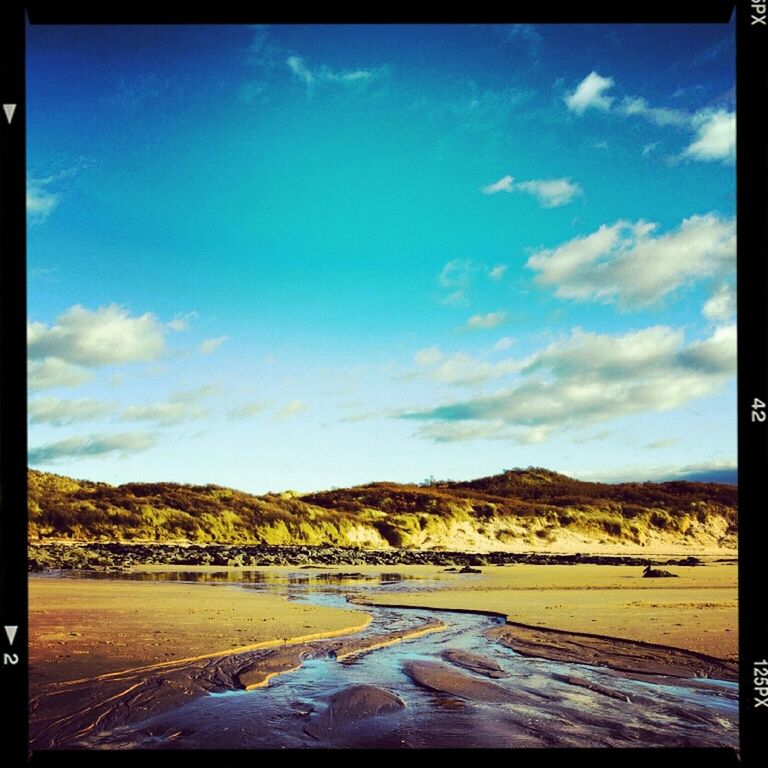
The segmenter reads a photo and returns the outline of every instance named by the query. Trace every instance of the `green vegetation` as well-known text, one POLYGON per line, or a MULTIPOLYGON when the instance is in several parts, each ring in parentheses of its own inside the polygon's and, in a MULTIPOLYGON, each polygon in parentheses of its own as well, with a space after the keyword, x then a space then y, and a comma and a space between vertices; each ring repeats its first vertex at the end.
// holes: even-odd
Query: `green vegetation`
POLYGON ((506 470, 503 474, 466 482, 428 481, 421 485, 378 483, 299 496, 290 492, 257 496, 213 485, 196 486, 167 483, 131 483, 115 486, 29 470, 29 540, 144 541, 205 543, 347 545, 370 547, 441 547, 455 540, 483 539, 490 545, 521 541, 556 542, 558 534, 566 530, 588 539, 642 543, 650 536, 680 538, 704 535, 723 541, 737 532, 737 488, 728 485, 689 482, 608 484, 582 482, 544 469, 506 470))

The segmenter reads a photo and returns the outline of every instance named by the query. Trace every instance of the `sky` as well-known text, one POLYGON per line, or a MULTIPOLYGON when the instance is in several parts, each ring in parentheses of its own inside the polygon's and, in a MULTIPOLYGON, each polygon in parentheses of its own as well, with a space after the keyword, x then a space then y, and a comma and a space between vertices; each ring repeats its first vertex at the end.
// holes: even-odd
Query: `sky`
POLYGON ((383 480, 468 479, 536 465, 586 480, 640 481, 736 469, 735 178, 734 25, 707 25, 59 26, 27 27, 27 161, 29 466, 37 469, 104 482, 159 481, 222 485, 256 493, 291 489, 302 492, 383 480))

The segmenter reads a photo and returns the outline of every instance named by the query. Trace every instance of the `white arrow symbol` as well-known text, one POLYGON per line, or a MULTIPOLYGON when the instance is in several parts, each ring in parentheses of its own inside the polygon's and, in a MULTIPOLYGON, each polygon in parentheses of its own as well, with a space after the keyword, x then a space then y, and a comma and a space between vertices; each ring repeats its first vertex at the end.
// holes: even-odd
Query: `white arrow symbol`
POLYGON ((3 104, 3 109, 6 115, 9 124, 11 123, 17 104, 3 104))
POLYGON ((4 626, 5 632, 8 638, 9 644, 12 645, 14 641, 18 628, 18 626, 4 626))

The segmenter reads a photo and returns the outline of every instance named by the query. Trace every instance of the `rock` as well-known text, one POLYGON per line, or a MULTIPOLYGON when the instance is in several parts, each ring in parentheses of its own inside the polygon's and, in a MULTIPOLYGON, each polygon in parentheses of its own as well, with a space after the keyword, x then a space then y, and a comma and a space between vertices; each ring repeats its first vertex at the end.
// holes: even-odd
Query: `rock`
POLYGON ((481 569, 474 568, 470 567, 472 566, 466 565, 459 570, 459 573, 473 573, 475 574, 482 573, 481 569))
POLYGON ((672 559, 668 560, 665 564, 670 565, 691 566, 695 566, 702 565, 702 561, 695 557, 690 556, 685 558, 676 560, 672 559))
MULTIPOLYGON (((484 554, 401 549, 371 550, 323 545, 280 546, 263 544, 236 545, 218 544, 196 545, 156 544, 125 544, 102 542, 63 544, 42 542, 29 544, 29 570, 40 571, 55 569, 86 569, 100 571, 125 568, 131 565, 155 564, 162 565, 208 565, 225 566, 229 563, 246 567, 273 565, 293 565, 300 567, 308 564, 346 566, 378 565, 389 566, 425 564, 443 567, 459 568, 464 565, 472 569, 460 571, 474 574, 481 565, 542 564, 564 564, 587 563, 603 565, 638 565, 638 559, 628 556, 613 555, 559 554, 494 552, 484 554)), ((669 565, 690 566, 702 564, 696 557, 687 557, 665 563, 669 565)))
POLYGON ((665 570, 657 569, 653 569, 650 565, 646 565, 642 574, 644 578, 656 578, 677 577, 678 575, 665 570))

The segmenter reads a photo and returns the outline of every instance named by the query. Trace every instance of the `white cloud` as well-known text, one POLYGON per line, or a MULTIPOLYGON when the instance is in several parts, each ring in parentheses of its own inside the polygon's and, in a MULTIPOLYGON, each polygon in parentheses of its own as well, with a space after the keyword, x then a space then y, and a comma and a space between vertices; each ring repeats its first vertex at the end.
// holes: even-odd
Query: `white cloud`
POLYGON ((670 467, 669 462, 659 466, 627 466, 618 468, 584 469, 565 469, 564 472, 570 476, 585 480, 614 483, 651 481, 660 482, 675 480, 733 483, 737 479, 738 470, 736 462, 732 459, 719 458, 705 463, 684 466, 670 467))
POLYGON ((472 273, 477 270, 475 266, 470 260, 455 259, 445 264, 442 269, 438 279, 440 283, 443 287, 464 287, 470 283, 472 273))
POLYGON ((690 115, 682 111, 673 109, 653 107, 649 106, 646 100, 640 97, 627 96, 622 100, 619 111, 626 115, 633 116, 640 116, 661 127, 671 126, 680 127, 687 127, 690 123, 691 119, 690 115))
POLYGON ((724 283, 716 292, 705 304, 702 310, 703 315, 708 319, 713 321, 720 322, 726 321, 732 318, 736 313, 736 295, 733 285, 724 283))
POLYGON ((597 334, 575 329, 569 338, 551 344, 533 356, 525 368, 527 372, 547 370, 562 378, 581 373, 587 366, 594 372, 602 372, 601 379, 619 379, 625 375, 633 373, 639 368, 659 366, 682 347, 683 339, 682 331, 664 326, 656 326, 618 336, 597 334))
POLYGON ((523 364, 513 360, 504 360, 497 363, 491 363, 485 362, 464 353, 455 353, 449 356, 444 355, 437 347, 431 347, 415 353, 414 360, 423 370, 416 374, 412 374, 406 378, 424 378, 446 384, 458 386, 466 386, 480 384, 492 379, 499 378, 519 370, 523 364))
POLYGON ((444 357, 437 345, 417 351, 414 355, 414 360, 417 365, 427 367, 435 365, 444 357))
POLYGON ((317 70, 313 70, 308 67, 303 57, 293 55, 287 58, 286 63, 291 72, 311 90, 317 85, 326 83, 337 84, 344 86, 363 87, 386 76, 389 71, 388 67, 380 67, 372 69, 363 69, 336 71, 326 65, 321 65, 317 70))
POLYGON ((292 73, 301 80, 308 86, 314 84, 315 80, 315 76, 314 75, 305 64, 303 58, 298 56, 292 56, 287 59, 287 64, 292 73))
POLYGON ((454 259, 444 265, 438 277, 438 282, 443 288, 450 289, 451 293, 443 299, 443 303, 453 305, 467 304, 466 292, 478 267, 470 259, 454 259))
POLYGON ((321 77, 330 81, 345 83, 355 83, 368 82, 379 78, 383 74, 382 70, 353 70, 341 72, 334 72, 329 68, 323 66, 320 71, 321 77))
POLYGON ((609 77, 604 77, 593 71, 582 81, 574 91, 565 97, 565 101, 569 109, 579 114, 583 114, 588 108, 595 108, 606 111, 610 108, 613 98, 603 94, 614 85, 614 80, 609 77))
POLYGON ((249 419, 259 415, 265 411, 270 407, 270 403, 261 401, 253 401, 244 404, 236 408, 231 409, 228 414, 228 418, 233 421, 240 420, 249 419))
POLYGON ((471 329, 492 329, 503 323, 506 317, 506 312, 502 311, 497 312, 493 312, 483 315, 477 314, 470 317, 467 322, 467 327, 471 329))
POLYGON ((167 401, 141 405, 128 406, 120 417, 122 421, 142 421, 153 422, 161 426, 169 426, 204 418, 210 412, 201 404, 201 400, 210 396, 217 391, 217 387, 202 387, 198 389, 173 393, 167 401))
POLYGON ((174 392, 170 399, 175 402, 193 403, 212 396, 218 393, 220 389, 219 385, 203 385, 191 390, 183 390, 174 392))
POLYGON ((27 188, 26 195, 26 204, 27 212, 32 222, 40 222, 45 221, 50 214, 58 205, 61 199, 61 194, 48 191, 41 186, 37 186, 31 181, 27 188))
POLYGON ((288 402, 281 408, 277 412, 274 416, 274 420, 281 421, 287 420, 307 411, 307 404, 301 400, 293 400, 288 402))
POLYGON ((75 165, 45 177, 28 178, 26 192, 26 208, 30 223, 36 224, 44 222, 60 203, 64 194, 56 189, 62 181, 74 176, 89 164, 86 157, 80 156, 75 165))
POLYGON ((89 457, 96 458, 116 454, 123 456, 153 448, 156 444, 156 438, 152 434, 141 432, 132 432, 110 435, 102 435, 78 436, 36 447, 29 451, 28 460, 31 465, 51 464, 69 459, 89 457))
POLYGON ((28 354, 31 359, 56 358, 67 363, 82 365, 87 367, 156 359, 163 353, 165 346, 163 326, 150 312, 138 317, 132 317, 126 309, 113 304, 93 311, 76 304, 57 318, 57 324, 49 327, 39 322, 29 323, 27 330, 28 354))
POLYGON ((716 458, 711 461, 678 467, 672 473, 667 467, 661 479, 678 479, 703 482, 737 483, 738 477, 738 464, 733 458, 716 458))
POLYGON ((482 187, 481 192, 487 195, 492 195, 501 192, 513 192, 513 176, 507 175, 495 182, 482 187))
POLYGON ((490 269, 488 275, 490 279, 496 281, 500 281, 504 276, 509 266, 505 265, 499 264, 490 269))
POLYGON ((578 195, 582 193, 581 186, 567 179, 546 179, 521 182, 516 185, 517 189, 531 194, 538 198, 543 207, 549 208, 562 206, 570 202, 578 195))
POLYGON ((196 310, 185 314, 177 314, 172 321, 167 323, 168 327, 177 332, 187 331, 189 325, 189 321, 197 317, 198 316, 196 310))
POLYGON ((225 341, 229 338, 227 335, 203 341, 200 345, 199 349, 202 354, 210 354, 214 351, 225 341))
POLYGON ((719 160, 731 162, 735 159, 736 143, 736 118, 735 113, 720 109, 716 111, 704 110, 693 116, 692 125, 696 133, 696 138, 684 151, 683 155, 697 160, 710 161, 719 160))
POLYGON ((506 375, 515 371, 518 366, 510 361, 503 361, 497 364, 482 362, 471 356, 464 353, 456 353, 442 361, 439 365, 428 372, 428 378, 447 384, 460 386, 478 384, 506 375))
POLYGON ((686 365, 706 372, 717 373, 724 370, 735 371, 737 359, 737 328, 735 323, 716 328, 712 336, 696 343, 692 344, 680 354, 680 358, 686 365))
POLYGON ((580 185, 566 178, 529 180, 515 183, 512 176, 508 175, 495 182, 480 188, 483 194, 492 195, 501 192, 511 193, 517 191, 527 193, 537 197, 543 207, 556 207, 567 204, 583 191, 580 185))
POLYGON ((76 387, 90 380, 93 376, 88 370, 55 357, 47 357, 41 360, 30 360, 27 364, 27 386, 30 391, 37 391, 59 387, 76 387))
POLYGON ((188 404, 175 402, 164 402, 140 406, 129 406, 120 418, 125 421, 142 421, 153 422, 159 425, 168 426, 204 417, 208 412, 199 406, 192 406, 188 404))
POLYGON ((551 432, 568 428, 579 428, 636 413, 668 411, 682 406, 695 399, 718 391, 736 372, 736 334, 735 325, 717 329, 711 337, 685 345, 682 331, 663 326, 652 327, 618 336, 602 335, 575 330, 569 338, 555 343, 529 358, 522 367, 520 381, 512 387, 499 392, 404 415, 400 418, 437 423, 466 423, 497 428, 500 423, 511 427, 510 438, 520 442, 543 441, 551 432))
POLYGON ((658 450, 672 446, 679 443, 679 438, 674 437, 670 438, 664 438, 653 441, 642 446, 643 449, 652 450, 658 450))
POLYGON ((478 440, 496 440, 511 441, 524 445, 536 444, 545 442, 549 435, 548 430, 541 428, 518 427, 514 428, 500 420, 490 420, 488 421, 437 422, 431 422, 423 425, 418 431, 419 436, 433 441, 437 443, 457 443, 478 440))
POLYGON ((114 412, 114 405, 101 401, 85 399, 71 400, 65 400, 53 397, 31 399, 28 406, 28 417, 31 424, 47 423, 56 426, 62 426, 96 419, 114 412))
MULTIPOLYGON (((735 161, 736 141, 736 117, 734 112, 721 108, 716 110, 709 108, 699 110, 693 114, 677 109, 650 106, 644 98, 629 95, 624 97, 614 111, 629 117, 640 117, 662 128, 671 127, 693 131, 696 136, 683 152, 681 157, 702 161, 719 161, 730 163, 735 161)), ((596 107, 606 111, 610 110, 613 99, 602 95, 604 91, 613 86, 614 81, 610 78, 604 78, 593 71, 578 87, 575 92, 566 96, 565 100, 570 110, 581 114, 590 107, 596 107)), ((645 144, 642 151, 644 156, 650 154, 659 142, 645 144)))
POLYGON ((429 422, 420 427, 417 432, 420 437, 428 439, 438 443, 458 443, 479 440, 496 440, 511 441, 523 445, 531 445, 545 442, 549 436, 549 431, 543 428, 511 427, 502 420, 490 420, 487 421, 429 422))
POLYGON ((642 149, 642 156, 647 157, 651 155, 659 144, 659 142, 650 142, 652 143, 645 144, 642 149))
POLYGON ((502 351, 507 349, 511 347, 516 341, 511 337, 503 337, 495 343, 493 347, 494 351, 502 351))
POLYGON ((659 225, 641 221, 633 223, 621 221, 609 226, 604 224, 595 232, 587 236, 575 238, 553 249, 543 249, 529 258, 526 266, 537 271, 536 283, 556 287, 556 295, 563 298, 616 302, 625 307, 630 308, 651 304, 684 284, 728 273, 735 268, 736 238, 734 219, 722 219, 713 213, 686 218, 677 230, 656 236, 652 234, 659 225))
POLYGON ((447 295, 442 301, 443 304, 454 306, 465 306, 468 302, 466 295, 465 289, 459 289, 447 295))
POLYGON ((507 425, 500 421, 476 422, 466 422, 433 422, 426 424, 419 429, 419 435, 438 443, 446 443, 465 442, 480 439, 489 439, 502 440, 511 438, 512 433, 507 425))

